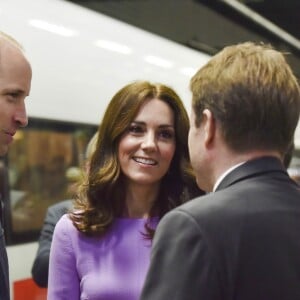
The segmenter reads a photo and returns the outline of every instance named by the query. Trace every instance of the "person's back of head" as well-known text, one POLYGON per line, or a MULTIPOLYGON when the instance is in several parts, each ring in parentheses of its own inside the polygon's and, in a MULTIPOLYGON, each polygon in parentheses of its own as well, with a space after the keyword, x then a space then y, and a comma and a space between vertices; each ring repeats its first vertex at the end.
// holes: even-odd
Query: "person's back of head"
POLYGON ((295 129, 298 122, 300 107, 300 93, 299 86, 295 77, 283 54, 275 50, 271 46, 248 42, 226 47, 214 57, 192 77, 190 86, 193 96, 192 105, 196 116, 195 120, 196 126, 200 126, 203 109, 210 109, 221 131, 222 137, 229 148, 235 152, 241 153, 254 150, 275 150, 283 155, 293 139, 295 129))

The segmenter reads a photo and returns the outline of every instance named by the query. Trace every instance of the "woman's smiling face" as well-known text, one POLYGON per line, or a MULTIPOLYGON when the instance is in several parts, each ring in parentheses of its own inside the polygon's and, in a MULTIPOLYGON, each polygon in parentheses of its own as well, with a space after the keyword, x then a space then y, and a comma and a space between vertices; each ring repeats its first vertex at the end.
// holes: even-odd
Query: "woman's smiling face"
POLYGON ((169 168, 175 152, 176 144, 174 122, 174 114, 170 106, 163 101, 155 98, 147 101, 140 109, 137 115, 121 138, 118 149, 118 156, 122 172, 127 178, 127 182, 144 185, 150 185, 159 183, 162 178, 167 172, 169 168))

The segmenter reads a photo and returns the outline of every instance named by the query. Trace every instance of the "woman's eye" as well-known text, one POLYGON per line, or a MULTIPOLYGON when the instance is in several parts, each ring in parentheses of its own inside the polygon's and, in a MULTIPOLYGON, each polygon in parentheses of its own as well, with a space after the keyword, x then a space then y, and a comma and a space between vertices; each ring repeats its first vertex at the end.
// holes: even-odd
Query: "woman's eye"
POLYGON ((141 133, 143 132, 143 128, 141 126, 137 125, 131 125, 129 128, 129 132, 134 133, 141 133))
POLYGON ((173 139, 174 137, 174 133, 172 131, 168 130, 164 130, 159 133, 159 134, 162 138, 167 139, 173 139))

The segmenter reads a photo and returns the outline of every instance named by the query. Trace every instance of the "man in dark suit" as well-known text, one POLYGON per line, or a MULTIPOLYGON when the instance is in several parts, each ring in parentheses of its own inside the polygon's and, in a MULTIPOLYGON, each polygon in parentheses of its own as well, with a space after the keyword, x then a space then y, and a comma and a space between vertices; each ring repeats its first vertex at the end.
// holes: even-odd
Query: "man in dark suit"
POLYGON ((189 202, 167 214, 159 224, 154 238, 150 266, 141 298, 143 300, 282 300, 300 300, 300 189, 289 177, 283 164, 284 155, 292 141, 299 116, 300 104, 300 93, 297 81, 283 55, 266 45, 256 45, 249 42, 225 48, 196 73, 191 80, 192 101, 191 122, 189 137, 189 146, 191 161, 196 173, 198 186, 209 193, 189 202))
POLYGON ((55 226, 59 219, 72 208, 72 200, 65 200, 48 207, 47 213, 45 218, 43 227, 40 236, 39 241, 39 245, 37 253, 33 264, 32 271, 32 276, 37 285, 41 287, 47 287, 48 281, 49 257, 52 239, 53 234, 55 226))
MULTIPOLYGON (((0 156, 4 156, 7 152, 9 144, 13 141, 13 137, 18 129, 27 125, 28 121, 25 106, 25 99, 29 94, 31 86, 32 71, 30 64, 25 56, 21 45, 11 37, 0 31, 0 156)), ((0 300, 10 300, 8 261, 5 245, 3 225, 2 214, 3 205, 0 194, 0 300)))

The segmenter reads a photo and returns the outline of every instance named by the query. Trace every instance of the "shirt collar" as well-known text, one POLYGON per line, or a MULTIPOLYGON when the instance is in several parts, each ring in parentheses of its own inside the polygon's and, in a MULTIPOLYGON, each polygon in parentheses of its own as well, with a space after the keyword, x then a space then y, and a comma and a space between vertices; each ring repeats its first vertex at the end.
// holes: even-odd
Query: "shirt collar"
POLYGON ((220 176, 219 177, 215 183, 213 189, 213 191, 214 193, 221 182, 226 176, 227 175, 235 169, 241 165, 245 163, 246 162, 243 162, 239 163, 233 166, 228 169, 220 176))

